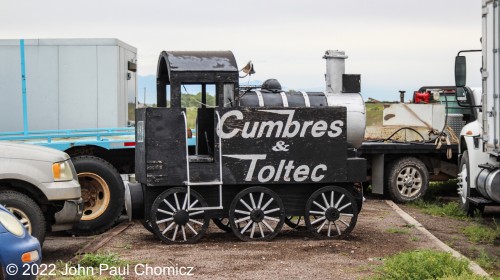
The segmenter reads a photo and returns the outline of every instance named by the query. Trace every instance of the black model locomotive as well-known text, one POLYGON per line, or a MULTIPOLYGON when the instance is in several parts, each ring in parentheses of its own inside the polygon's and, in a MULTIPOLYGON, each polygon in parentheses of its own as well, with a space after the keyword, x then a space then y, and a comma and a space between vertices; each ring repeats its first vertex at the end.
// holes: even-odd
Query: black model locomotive
POLYGON ((141 205, 133 216, 142 218, 145 226, 166 243, 189 243, 197 241, 204 235, 211 219, 222 229, 232 232, 242 240, 270 240, 276 236, 285 222, 293 225, 298 217, 304 218, 305 224, 312 233, 321 238, 333 238, 346 235, 354 228, 363 201, 361 184, 366 178, 365 159, 356 157, 355 151, 359 130, 364 131, 364 106, 358 106, 362 112, 350 110, 345 93, 351 92, 359 103, 359 75, 340 75, 343 88, 339 93, 328 91, 316 93, 283 92, 277 80, 269 80, 258 89, 240 91, 238 69, 233 55, 230 51, 204 52, 162 52, 158 62, 157 85, 157 107, 136 109, 136 178, 141 187, 134 199, 136 205, 141 205), (195 145, 187 145, 190 131, 187 125, 186 108, 182 108, 182 89, 190 85, 201 85, 201 106, 197 108, 195 145), (207 106, 207 87, 215 88, 215 106, 207 106), (355 120, 357 112, 362 120, 351 127, 350 120, 355 120))

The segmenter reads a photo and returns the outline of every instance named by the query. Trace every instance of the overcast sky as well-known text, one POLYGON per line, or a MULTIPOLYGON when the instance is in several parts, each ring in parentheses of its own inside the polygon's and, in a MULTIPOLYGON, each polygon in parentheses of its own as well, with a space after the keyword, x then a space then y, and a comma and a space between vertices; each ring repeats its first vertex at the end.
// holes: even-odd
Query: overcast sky
MULTIPOLYGON (((412 91, 423 85, 450 85, 454 83, 453 72, 454 57, 459 49, 480 49, 481 23, 481 0, 350 0, 306 1, 290 0, 282 1, 260 0, 247 1, 233 0, 190 1, 146 0, 141 1, 113 0, 58 1, 54 0, 0 0, 0 38, 12 39, 49 38, 117 38, 138 48, 139 75, 155 75, 158 56, 162 50, 233 50, 240 68, 249 60, 253 60, 257 74, 251 79, 260 80, 275 78, 290 89, 319 89, 324 87, 325 64, 321 57, 327 49, 344 50, 349 57, 346 63, 346 73, 362 75, 362 96, 385 100, 399 99, 398 90, 412 91)), ((480 86, 478 75, 469 80, 472 85, 480 86)), ((479 69, 479 60, 470 70, 479 69)))

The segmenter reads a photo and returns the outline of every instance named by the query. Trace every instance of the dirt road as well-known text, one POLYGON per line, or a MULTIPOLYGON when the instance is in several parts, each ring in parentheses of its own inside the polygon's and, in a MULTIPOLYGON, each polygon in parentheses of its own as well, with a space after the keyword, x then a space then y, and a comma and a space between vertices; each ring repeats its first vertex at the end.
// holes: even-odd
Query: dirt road
MULTIPOLYGON (((129 263, 131 268, 125 279, 160 279, 152 269, 149 274, 144 268, 149 267, 159 270, 164 267, 193 267, 191 279, 241 279, 276 278, 310 279, 314 278, 339 279, 357 279, 373 275, 376 267, 382 263, 380 259, 400 252, 420 248, 433 248, 424 235, 409 225, 382 200, 367 200, 359 217, 356 227, 347 240, 317 240, 307 232, 290 229, 285 225, 281 233, 271 242, 242 242, 232 234, 225 233, 211 224, 207 235, 196 244, 188 245, 165 245, 144 229, 140 223, 135 223, 100 249, 101 252, 113 252, 129 263), (134 269, 138 264, 141 275, 138 275, 134 269)), ((74 253, 92 238, 73 238, 56 236, 47 239, 44 249, 44 263, 53 263, 60 259, 68 261, 74 253)))

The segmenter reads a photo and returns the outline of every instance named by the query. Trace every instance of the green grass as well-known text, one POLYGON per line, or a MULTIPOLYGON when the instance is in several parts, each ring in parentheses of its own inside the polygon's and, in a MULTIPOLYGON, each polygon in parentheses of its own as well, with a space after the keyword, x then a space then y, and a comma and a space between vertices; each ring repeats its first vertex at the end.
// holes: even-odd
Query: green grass
POLYGON ((389 258, 385 262, 378 270, 378 275, 371 279, 405 279, 409 280, 432 279, 484 279, 482 278, 470 278, 475 277, 470 270, 468 266, 469 264, 467 260, 454 258, 450 253, 441 252, 430 250, 419 250, 400 253, 389 258))
POLYGON ((496 238, 500 238, 500 227, 497 225, 495 229, 481 225, 479 225, 474 224, 468 226, 463 229, 463 233, 467 236, 468 240, 475 243, 492 244, 494 244, 494 242, 496 238))
POLYGON ((86 267, 98 267, 102 264, 105 264, 109 266, 123 266, 127 264, 126 262, 120 259, 119 258, 117 254, 113 253, 108 253, 102 254, 99 253, 95 254, 87 254, 83 255, 83 256, 79 262, 80 265, 86 267))
POLYGON ((489 255, 484 249, 479 249, 478 252, 479 252, 479 256, 473 259, 482 268, 490 271, 493 270, 497 271, 496 275, 500 277, 500 271, 498 271, 498 267, 495 267, 500 263, 500 259, 497 257, 489 255))
POLYGON ((384 105, 381 103, 365 103, 366 113, 366 125, 369 126, 381 126, 382 124, 383 113, 384 105))
POLYGON ((394 228, 390 228, 385 231, 389 233, 400 234, 408 234, 411 232, 407 229, 394 228))
POLYGON ((436 216, 448 217, 461 220, 468 220, 469 218, 460 207, 460 205, 456 202, 441 203, 435 202, 431 202, 420 200, 418 200, 408 204, 414 207, 421 209, 425 214, 436 216))

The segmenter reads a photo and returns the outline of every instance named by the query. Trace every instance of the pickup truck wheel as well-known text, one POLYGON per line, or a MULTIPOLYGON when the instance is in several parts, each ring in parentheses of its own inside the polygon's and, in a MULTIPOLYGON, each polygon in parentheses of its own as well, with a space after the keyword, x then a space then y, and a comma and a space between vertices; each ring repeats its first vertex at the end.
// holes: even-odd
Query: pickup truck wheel
POLYGON ((389 194, 393 201, 400 203, 404 203, 416 200, 417 199, 424 195, 427 190, 429 182, 429 173, 424 163, 419 159, 412 157, 407 157, 403 158, 397 159, 390 164, 386 178, 386 186, 389 194))
POLYGON ((92 156, 79 156, 72 159, 75 168, 78 175, 78 179, 82 189, 82 198, 84 202, 84 206, 82 218, 73 228, 73 232, 80 235, 86 235, 99 234, 111 228, 118 220, 122 212, 124 205, 124 187, 123 182, 117 170, 108 162, 100 158, 92 156))
POLYGON ((46 222, 43 213, 38 204, 29 197, 21 193, 13 191, 0 191, 0 204, 3 205, 17 217, 26 229, 30 234, 38 239, 41 244, 43 244, 46 232, 46 222))
POLYGON ((462 210, 468 214, 466 215, 473 216, 477 211, 481 211, 475 205, 471 203, 468 199, 471 195, 473 190, 470 187, 470 177, 469 160, 468 151, 466 150, 463 154, 460 163, 458 178, 458 193, 460 197, 459 203, 462 210))

